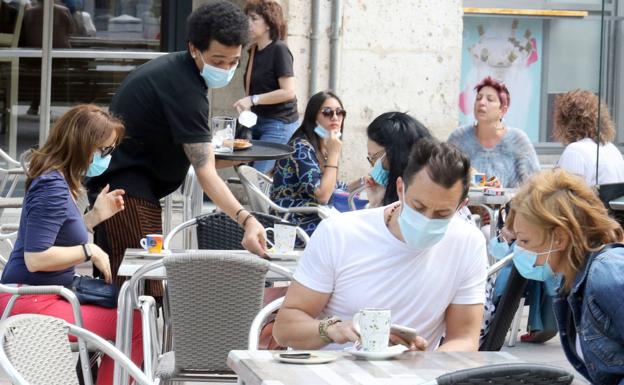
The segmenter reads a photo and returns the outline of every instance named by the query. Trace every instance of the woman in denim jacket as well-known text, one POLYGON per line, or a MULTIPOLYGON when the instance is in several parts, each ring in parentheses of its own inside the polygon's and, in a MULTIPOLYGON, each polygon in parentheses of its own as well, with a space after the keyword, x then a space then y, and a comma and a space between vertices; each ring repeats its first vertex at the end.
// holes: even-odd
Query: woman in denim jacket
POLYGON ((608 216, 606 209, 596 195, 581 178, 560 169, 543 172, 532 178, 512 200, 512 211, 508 220, 517 240, 514 256, 514 263, 521 274, 543 282, 559 275, 562 279, 553 305, 555 311, 563 349, 568 359, 574 368, 593 383, 603 385, 624 384, 624 245, 613 244, 624 240, 624 232, 617 222, 608 216))

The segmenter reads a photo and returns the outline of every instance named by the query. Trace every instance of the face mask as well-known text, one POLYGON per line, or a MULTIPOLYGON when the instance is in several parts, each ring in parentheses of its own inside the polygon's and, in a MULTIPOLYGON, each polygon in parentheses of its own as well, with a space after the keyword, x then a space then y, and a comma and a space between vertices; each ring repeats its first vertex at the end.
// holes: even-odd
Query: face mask
POLYGON ((516 268, 521 275, 527 279, 539 281, 545 281, 552 278, 555 275, 548 262, 550 256, 553 251, 559 251, 560 249, 553 250, 552 247, 554 237, 551 241, 551 246, 549 247, 549 251, 538 253, 532 252, 525 249, 516 244, 514 250, 513 261, 516 268), (548 254, 547 258, 544 264, 540 266, 535 266, 538 256, 544 254, 548 254))
POLYGON ((384 152, 384 155, 378 159, 376 161, 373 168, 370 173, 370 175, 376 183, 382 186, 387 186, 388 182, 389 175, 389 171, 388 171, 383 168, 382 161, 386 155, 384 152))
POLYGON ((96 152, 93 157, 93 159, 88 168, 86 176, 89 177, 93 177, 101 175, 108 167, 110 163, 111 159, 111 155, 109 155, 102 157, 100 153, 96 152))
POLYGON ((499 260, 511 253, 511 246, 505 241, 500 241, 498 237, 494 237, 489 241, 488 250, 490 255, 499 260))
POLYGON ((401 233, 406 243, 411 247, 418 250, 429 248, 439 242, 443 237, 450 222, 451 218, 445 219, 432 219, 428 218, 422 214, 408 206, 405 202, 402 202, 402 210, 398 219, 398 223, 400 228, 401 233))
POLYGON ((237 66, 235 66, 228 70, 223 69, 209 65, 205 61, 200 53, 200 58, 204 65, 201 75, 203 77, 206 84, 209 88, 221 88, 226 86, 230 82, 234 75, 237 66))
MULTIPOLYGON (((314 129, 314 131, 319 137, 323 139, 327 139, 330 135, 328 130, 321 126, 317 124, 317 125, 314 129)), ((341 137, 341 133, 337 131, 336 136, 339 139, 341 137)))

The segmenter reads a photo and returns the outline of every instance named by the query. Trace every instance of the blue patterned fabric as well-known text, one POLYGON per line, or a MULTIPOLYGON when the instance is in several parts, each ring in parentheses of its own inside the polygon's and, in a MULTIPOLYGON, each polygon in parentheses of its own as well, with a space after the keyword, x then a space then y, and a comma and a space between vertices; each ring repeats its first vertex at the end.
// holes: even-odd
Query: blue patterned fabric
MULTIPOLYGON (((294 207, 315 206, 320 205, 313 194, 320 185, 322 174, 315 148, 304 138, 295 138, 292 142, 295 152, 289 157, 277 161, 273 178, 273 185, 271 189, 271 199, 280 206, 287 208, 294 207)), ((304 215, 297 214, 289 218, 311 235, 321 220, 317 215, 304 215)), ((338 181, 335 188, 347 189, 346 183, 338 181)))

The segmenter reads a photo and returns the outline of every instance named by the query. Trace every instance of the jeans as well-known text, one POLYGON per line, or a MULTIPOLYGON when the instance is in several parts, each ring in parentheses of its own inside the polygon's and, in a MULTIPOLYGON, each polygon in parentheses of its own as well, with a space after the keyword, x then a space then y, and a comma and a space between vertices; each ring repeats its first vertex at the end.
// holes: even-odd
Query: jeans
MULTIPOLYGON (((252 131, 252 138, 255 140, 260 140, 283 144, 287 143, 292 135, 299 126, 299 122, 287 123, 275 119, 265 118, 258 116, 258 120, 252 131)), ((276 160, 266 160, 264 161, 255 161, 253 167, 257 170, 265 174, 272 170, 276 160)))

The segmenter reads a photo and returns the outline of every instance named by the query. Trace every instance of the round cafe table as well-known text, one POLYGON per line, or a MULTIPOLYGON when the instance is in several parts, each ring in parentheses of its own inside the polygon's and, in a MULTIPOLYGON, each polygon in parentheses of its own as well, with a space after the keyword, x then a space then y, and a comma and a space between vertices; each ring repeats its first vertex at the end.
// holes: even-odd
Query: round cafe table
POLYGON ((230 153, 221 153, 215 152, 215 158, 218 159, 236 161, 247 162, 261 160, 276 160, 286 158, 294 152, 294 148, 292 146, 265 141, 257 140, 251 140, 252 146, 248 148, 240 150, 233 149, 235 150, 230 153))

